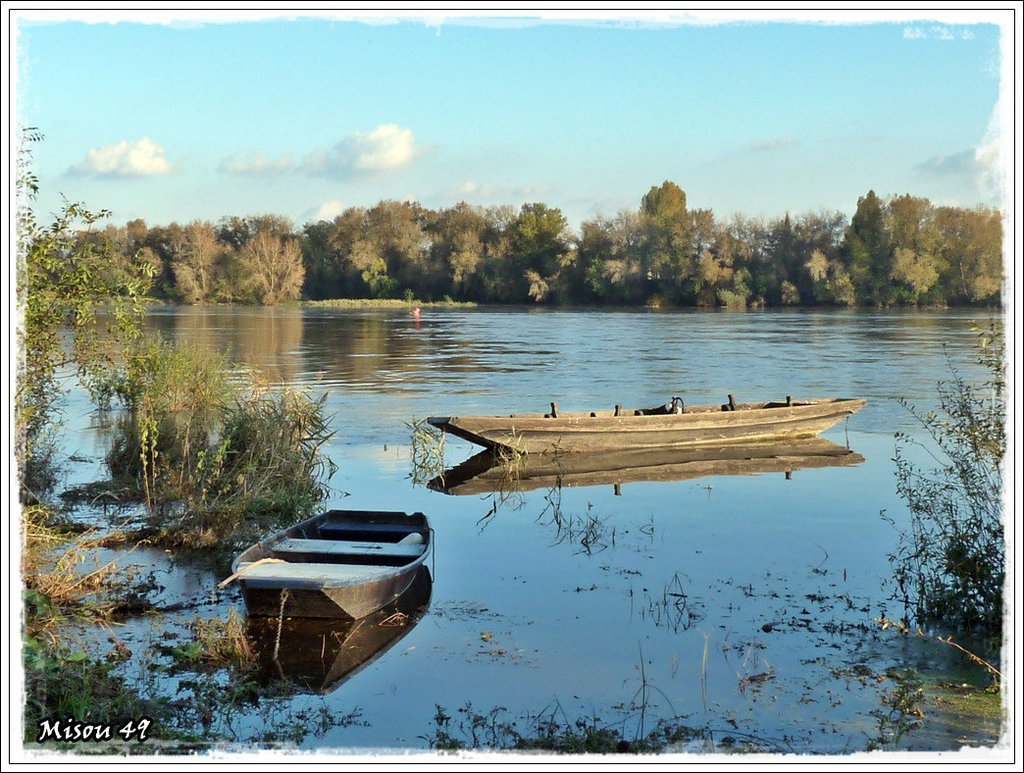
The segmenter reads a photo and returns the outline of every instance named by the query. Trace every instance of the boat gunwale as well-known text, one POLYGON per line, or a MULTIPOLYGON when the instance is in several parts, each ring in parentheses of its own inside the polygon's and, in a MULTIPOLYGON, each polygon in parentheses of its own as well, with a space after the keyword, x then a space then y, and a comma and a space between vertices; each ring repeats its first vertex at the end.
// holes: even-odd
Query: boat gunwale
MULTIPOLYGON (((432 531, 427 518, 422 512, 408 513, 397 511, 367 511, 334 509, 321 513, 285 528, 251 545, 236 556, 232 564, 232 573, 238 572, 246 565, 264 558, 272 557, 274 546, 284 540, 299 537, 310 539, 304 530, 310 528, 317 528, 334 514, 352 515, 351 519, 343 518, 335 520, 349 520, 358 526, 358 514, 371 514, 384 517, 385 521, 394 519, 396 523, 401 523, 400 518, 407 518, 411 527, 409 533, 421 533, 424 539, 423 550, 409 561, 398 565, 391 565, 362 561, 332 564, 314 561, 282 561, 293 566, 334 566, 351 568, 361 566, 385 569, 368 580, 356 578, 322 587, 341 588, 380 582, 413 570, 424 563, 432 548, 432 531)), ((274 580, 271 576, 258 578, 263 585, 274 580)), ((239 577, 239 582, 246 583, 245 574, 239 577)), ((335 542, 329 539, 321 539, 326 543, 335 542)))
POLYGON ((654 423, 654 419, 674 422, 686 421, 685 417, 699 416, 704 417, 711 416, 728 419, 732 414, 742 414, 747 417, 765 410, 771 412, 788 410, 803 413, 815 413, 823 408, 825 413, 855 412, 867 402, 861 398, 828 398, 822 399, 794 401, 790 403, 782 401, 767 401, 748 403, 736 403, 734 409, 728 409, 723 405, 688 405, 682 413, 658 413, 656 408, 557 412, 554 416, 550 413, 522 413, 486 415, 456 415, 427 417, 427 422, 435 426, 462 421, 505 423, 512 421, 536 421, 551 424, 576 420, 603 419, 614 419, 618 422, 654 423))
POLYGON ((490 416, 464 416, 430 417, 426 420, 436 428, 492 450, 507 449, 522 453, 597 453, 620 441, 622 449, 731 444, 787 437, 794 438, 817 435, 864 407, 866 400, 859 398, 832 398, 794 401, 788 400, 711 406, 692 406, 682 413, 606 411, 490 416), (599 434, 608 439, 597 442, 599 434))

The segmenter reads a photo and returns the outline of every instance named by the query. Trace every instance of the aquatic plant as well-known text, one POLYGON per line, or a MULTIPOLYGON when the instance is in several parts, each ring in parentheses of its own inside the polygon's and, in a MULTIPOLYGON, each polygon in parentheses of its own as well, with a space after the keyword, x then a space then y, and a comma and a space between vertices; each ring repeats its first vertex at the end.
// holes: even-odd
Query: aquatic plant
POLYGON ((425 420, 413 417, 410 422, 406 422, 405 426, 411 432, 411 477, 414 484, 421 485, 434 478, 444 473, 445 433, 436 429, 425 420))
POLYGON ((444 751, 467 750, 550 752, 556 754, 590 755, 625 754, 656 754, 698 742, 702 744, 712 743, 711 732, 706 728, 698 728, 670 719, 660 719, 652 730, 645 733, 641 724, 635 734, 628 734, 623 728, 642 710, 633 703, 622 717, 608 721, 595 714, 571 717, 557 700, 542 709, 516 718, 504 706, 497 706, 485 711, 478 711, 470 701, 451 714, 440 704, 436 704, 432 731, 419 737, 432 749, 444 751))
POLYGON ((69 617, 106 621, 127 601, 138 594, 138 579, 135 572, 127 571, 115 560, 102 560, 98 550, 112 534, 102 535, 95 529, 88 529, 60 520, 56 512, 49 508, 37 505, 25 507, 21 514, 22 545, 21 560, 22 595, 25 606, 25 627, 30 637, 53 638, 51 632, 69 617))

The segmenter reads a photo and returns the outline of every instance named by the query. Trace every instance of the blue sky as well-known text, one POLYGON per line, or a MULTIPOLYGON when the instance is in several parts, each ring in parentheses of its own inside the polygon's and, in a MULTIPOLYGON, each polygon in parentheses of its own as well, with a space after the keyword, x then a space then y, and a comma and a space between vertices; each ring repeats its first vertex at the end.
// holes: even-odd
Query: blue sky
POLYGON ((12 127, 37 126, 46 138, 32 147, 42 192, 36 208, 40 216, 59 207, 60 196, 113 211, 112 223, 141 218, 151 225, 273 212, 301 224, 385 199, 410 199, 437 210, 464 201, 485 206, 539 201, 560 208, 572 224, 637 207, 650 187, 670 179, 686 191, 690 207, 755 217, 838 210, 850 216, 864 193, 922 195, 937 204, 1001 206, 1008 154, 1009 71, 1003 48, 1011 19, 1007 12, 824 14, 803 17, 732 15, 542 15, 523 11, 517 19, 467 10, 462 17, 387 13, 245 19, 237 13, 24 12, 14 15, 17 72, 12 127))

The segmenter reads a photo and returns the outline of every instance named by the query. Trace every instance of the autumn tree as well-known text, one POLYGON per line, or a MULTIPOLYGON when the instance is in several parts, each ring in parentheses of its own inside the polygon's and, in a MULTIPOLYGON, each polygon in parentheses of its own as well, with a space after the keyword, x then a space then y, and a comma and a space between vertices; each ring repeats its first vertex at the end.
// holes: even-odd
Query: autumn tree
POLYGON ((301 295, 304 273, 300 247, 295 239, 278 235, 267 228, 258 232, 241 248, 240 259, 248 274, 257 300, 264 305, 275 305, 283 301, 298 299, 301 295))
POLYGON ((425 259, 428 243, 422 227, 423 210, 418 204, 406 201, 386 200, 369 209, 366 214, 366 246, 373 254, 369 270, 364 273, 364 278, 376 297, 390 297, 397 288, 413 288, 424 285, 428 281, 425 269, 425 259))
POLYGON ((890 284, 892 269, 892 253, 891 240, 886 228, 884 203, 872 190, 867 195, 858 199, 857 209, 847 230, 845 245, 847 258, 846 263, 860 302, 879 306, 889 305, 895 296, 890 284))
POLYGON ((183 247, 171 261, 178 291, 182 299, 187 303, 194 304, 209 300, 212 296, 217 263, 224 250, 217 237, 213 223, 195 220, 186 227, 183 247))
POLYGON ((998 211, 983 208, 969 209, 942 207, 936 211, 937 226, 942 234, 938 253, 941 260, 948 268, 945 278, 951 302, 969 303, 994 302, 998 300, 1003 283, 1003 264, 1002 221, 998 211))

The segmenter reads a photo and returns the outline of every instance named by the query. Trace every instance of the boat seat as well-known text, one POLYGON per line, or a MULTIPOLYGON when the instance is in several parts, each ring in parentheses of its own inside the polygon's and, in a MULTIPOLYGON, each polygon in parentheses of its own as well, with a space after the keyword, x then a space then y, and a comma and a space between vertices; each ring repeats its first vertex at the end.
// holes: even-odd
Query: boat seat
POLYGON ((396 542, 410 533, 418 530, 419 526, 400 523, 373 523, 333 522, 329 521, 318 525, 318 533, 323 539, 338 540, 358 540, 396 542))
POLYGON ((373 580, 378 574, 382 576, 393 572, 393 568, 384 566, 350 565, 331 563, 289 563, 272 562, 250 567, 251 563, 242 563, 238 565, 238 571, 243 572, 238 579, 252 587, 318 587, 327 584, 342 585, 357 584, 373 580))
POLYGON ((401 559, 412 559, 421 555, 426 547, 422 542, 418 544, 382 542, 365 542, 361 541, 288 538, 275 543, 271 547, 275 557, 286 558, 290 555, 318 555, 335 557, 401 559))

